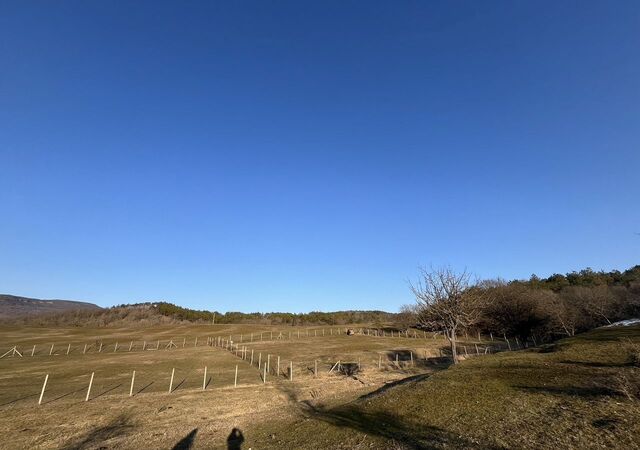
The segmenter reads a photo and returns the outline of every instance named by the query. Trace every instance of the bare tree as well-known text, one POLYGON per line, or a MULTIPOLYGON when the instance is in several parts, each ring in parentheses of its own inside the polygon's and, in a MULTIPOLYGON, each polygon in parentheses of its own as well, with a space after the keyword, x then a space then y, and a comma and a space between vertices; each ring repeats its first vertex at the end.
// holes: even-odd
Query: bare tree
POLYGON ((458 362, 456 333, 460 330, 470 327, 478 321, 481 311, 482 295, 483 289, 475 289, 476 283, 471 282, 471 275, 465 271, 458 273, 448 267, 427 270, 424 268, 420 268, 420 278, 416 284, 411 283, 410 288, 416 299, 419 323, 424 326, 433 330, 442 331, 449 340, 454 364, 458 362))
POLYGON ((580 309, 573 304, 571 299, 565 296, 557 295, 549 300, 544 306, 547 310, 551 319, 551 328, 553 332, 558 331, 569 336, 574 336, 584 320, 580 309))
POLYGON ((399 312, 396 316, 396 320, 395 321, 399 328, 404 331, 408 330, 410 327, 415 326, 418 322, 418 318, 417 309, 416 305, 402 305, 399 312))
POLYGON ((621 306, 619 301, 613 294, 612 290, 606 286, 602 286, 586 287, 578 286, 570 289, 568 293, 574 300, 578 304, 585 310, 587 314, 595 320, 597 325, 604 323, 611 324, 612 318, 616 317, 619 312, 621 306))

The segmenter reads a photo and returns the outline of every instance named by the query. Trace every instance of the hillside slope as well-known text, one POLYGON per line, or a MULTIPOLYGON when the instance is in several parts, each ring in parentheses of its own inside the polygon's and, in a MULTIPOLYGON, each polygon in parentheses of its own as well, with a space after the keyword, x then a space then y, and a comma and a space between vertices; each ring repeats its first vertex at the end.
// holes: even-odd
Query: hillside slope
POLYGON ((92 303, 64 300, 46 300, 30 298, 4 294, 0 294, 0 319, 51 313, 58 313, 75 310, 101 310, 102 308, 92 303))
POLYGON ((309 403, 299 405, 303 416, 294 423, 282 421, 270 422, 252 431, 252 444, 259 448, 427 449, 444 448, 472 448, 491 449, 514 448, 536 449, 567 448, 640 448, 640 399, 626 397, 625 385, 640 396, 640 368, 633 364, 631 344, 640 345, 640 326, 600 329, 542 348, 492 355, 469 360, 424 379, 416 379, 344 405, 335 407, 309 403))

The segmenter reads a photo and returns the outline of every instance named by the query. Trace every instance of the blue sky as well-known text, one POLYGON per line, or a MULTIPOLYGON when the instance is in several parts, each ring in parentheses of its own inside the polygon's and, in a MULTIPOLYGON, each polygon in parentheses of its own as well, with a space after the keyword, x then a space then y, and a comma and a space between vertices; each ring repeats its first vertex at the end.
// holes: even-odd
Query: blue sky
POLYGON ((412 299, 406 281, 416 276, 418 265, 451 265, 487 277, 519 278, 582 269, 623 269, 640 262, 640 66, 640 4, 636 2, 474 2, 72 2, 2 2, 0 10, 0 292, 36 297, 87 300, 103 305, 162 299, 195 308, 240 311, 370 309, 395 310, 412 299))

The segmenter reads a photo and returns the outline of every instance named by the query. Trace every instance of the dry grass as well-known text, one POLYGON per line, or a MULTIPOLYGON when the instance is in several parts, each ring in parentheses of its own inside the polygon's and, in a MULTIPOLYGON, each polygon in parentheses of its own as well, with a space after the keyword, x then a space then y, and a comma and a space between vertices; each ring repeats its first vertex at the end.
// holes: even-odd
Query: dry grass
POLYGON ((640 343, 640 328, 628 329, 603 329, 562 341, 548 348, 500 354, 468 361, 425 379, 418 378, 356 401, 336 406, 317 404, 310 408, 301 408, 301 416, 292 420, 263 424, 253 432, 258 435, 258 448, 273 447, 264 436, 269 433, 277 435, 280 448, 310 449, 314 448, 375 449, 393 448, 394 442, 412 449, 459 448, 524 448, 531 449, 640 448, 640 403, 621 391, 616 379, 630 380, 638 370, 629 364, 627 352, 618 344, 621 337, 640 343), (296 428, 297 432, 292 434, 285 431, 296 428))
POLYGON ((101 330, 70 328, 2 328, 0 338, 6 349, 16 344, 26 356, 0 359, 0 412, 4 419, 0 424, 0 433, 13 436, 10 444, 0 444, 9 448, 169 448, 180 441, 193 441, 194 448, 224 448, 226 437, 234 426, 244 430, 246 438, 244 448, 249 448, 258 436, 251 431, 261 423, 276 420, 295 420, 300 415, 299 406, 308 402, 320 404, 341 404, 406 376, 435 370, 440 367, 416 358, 414 366, 400 358, 400 367, 395 366, 395 355, 423 354, 435 355, 444 343, 441 339, 380 338, 361 336, 330 335, 328 326, 323 337, 319 328, 301 328, 301 337, 297 338, 297 328, 292 329, 294 336, 288 341, 289 328, 218 325, 192 325, 176 327, 164 326, 135 329, 120 328, 101 330), (295 361, 294 382, 270 374, 265 385, 257 368, 226 350, 206 345, 208 335, 241 340, 243 346, 254 349, 256 363, 258 353, 280 355, 283 368, 289 360, 295 361), (353 377, 327 373, 329 362, 361 360, 362 371, 353 377), (47 372, 49 379, 42 406, 37 405, 40 388, 47 372), (96 372, 89 402, 84 402, 90 373, 96 372), (132 370, 137 372, 133 399, 128 396, 132 370), (173 393, 168 393, 171 368, 176 368, 173 393), (142 340, 154 348, 160 338, 161 350, 142 350, 142 340), (309 370, 316 358, 320 362, 318 378, 309 370), (204 365, 208 366, 207 389, 202 391, 204 365), (378 354, 387 358, 382 371, 377 369, 378 354), (233 388, 235 365, 239 367, 238 388, 233 388), (162 349, 171 338, 180 348, 162 349), (287 333, 287 340, 275 339, 281 331, 287 333), (83 354, 84 343, 97 344, 83 354), (55 344, 53 356, 49 356, 50 343, 55 344), (29 356, 34 343, 37 350, 35 356, 29 356), (102 352, 96 352, 100 342, 104 343, 102 352), (128 351, 131 340, 135 342, 132 351, 128 351), (116 340, 121 345, 114 353, 116 340), (193 347, 197 335, 199 346, 193 347), (65 354, 70 342, 71 352, 65 354), (264 341, 258 337, 262 330, 264 341), (271 330, 276 333, 271 341, 271 330))

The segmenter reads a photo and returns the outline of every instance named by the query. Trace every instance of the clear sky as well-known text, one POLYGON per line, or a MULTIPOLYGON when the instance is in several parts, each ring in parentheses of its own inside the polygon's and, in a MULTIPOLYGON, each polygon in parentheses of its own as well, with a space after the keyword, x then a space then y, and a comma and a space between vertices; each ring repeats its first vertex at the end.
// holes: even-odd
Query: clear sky
POLYGON ((104 305, 162 299, 188 307, 239 311, 370 309, 395 310, 412 299, 406 281, 416 276, 418 265, 451 265, 487 277, 521 278, 580 269, 623 269, 640 262, 640 117, 640 2, 547 1, 275 2, 261 0, 212 2, 13 1, 0 3, 0 292, 27 296, 84 300, 104 305))

